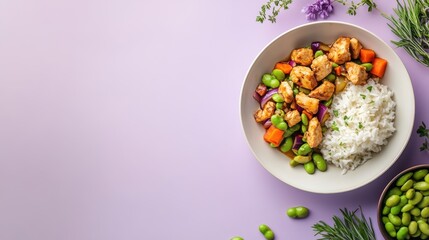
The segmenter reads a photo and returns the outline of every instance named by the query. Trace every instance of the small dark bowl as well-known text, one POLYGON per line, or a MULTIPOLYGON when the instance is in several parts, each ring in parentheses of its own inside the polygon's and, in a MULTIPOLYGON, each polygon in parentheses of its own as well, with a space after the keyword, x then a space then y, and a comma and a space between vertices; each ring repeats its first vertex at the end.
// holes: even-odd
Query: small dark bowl
POLYGON ((385 239, 388 240, 394 240, 397 238, 392 238, 387 232, 385 229, 385 225, 382 220, 382 209, 383 211, 385 197, 389 190, 394 187, 397 179, 403 175, 409 172, 413 172, 420 169, 428 169, 429 171, 429 164, 423 164, 419 165, 413 166, 404 170, 398 174, 387 184, 382 193, 380 197, 378 202, 377 213, 377 220, 380 231, 385 239))

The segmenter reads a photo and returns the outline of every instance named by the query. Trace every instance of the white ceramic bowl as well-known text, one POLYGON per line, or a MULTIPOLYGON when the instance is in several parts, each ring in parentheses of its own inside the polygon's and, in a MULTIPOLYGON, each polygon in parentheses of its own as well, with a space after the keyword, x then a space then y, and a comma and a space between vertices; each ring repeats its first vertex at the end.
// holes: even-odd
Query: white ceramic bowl
POLYGON ((409 140, 413 126, 415 111, 414 93, 408 72, 400 59, 390 46, 374 34, 360 27, 348 23, 331 21, 325 21, 306 24, 292 29, 282 34, 267 45, 258 55, 249 69, 246 77, 242 86, 240 101, 240 111, 243 130, 251 150, 256 158, 266 170, 282 181, 296 188, 306 191, 318 193, 336 193, 349 191, 365 185, 376 179, 394 164, 401 154, 409 140), (258 108, 258 103, 251 97, 263 74, 271 71, 275 63, 285 58, 293 49, 310 45, 314 41, 329 43, 333 42, 340 36, 356 37, 366 48, 374 49, 378 56, 388 60, 388 66, 382 82, 394 92, 394 99, 397 103, 395 125, 396 131, 382 151, 376 155, 370 160, 353 171, 349 171, 345 174, 341 174, 341 169, 330 164, 327 172, 317 172, 312 175, 307 174, 301 167, 293 168, 289 166, 289 159, 279 151, 270 147, 262 138, 265 131, 261 125, 255 122, 253 115, 258 108))

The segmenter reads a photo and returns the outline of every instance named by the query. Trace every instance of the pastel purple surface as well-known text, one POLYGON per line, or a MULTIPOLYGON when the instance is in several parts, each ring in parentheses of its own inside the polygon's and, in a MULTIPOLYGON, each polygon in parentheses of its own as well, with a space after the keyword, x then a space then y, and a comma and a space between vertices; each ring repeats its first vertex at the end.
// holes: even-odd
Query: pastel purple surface
MULTIPOLYGON (((331 217, 345 207, 352 209, 362 206, 366 216, 372 218, 378 239, 382 239, 376 224, 376 204, 384 186, 397 173, 409 166, 429 162, 428 153, 418 151, 422 141, 415 131, 422 121, 429 123, 427 68, 413 60, 403 49, 396 48, 390 41, 396 39, 387 26, 387 20, 377 11, 369 13, 362 7, 356 16, 346 15, 346 8, 336 4, 334 14, 327 19, 349 22, 368 29, 390 44, 403 61, 410 75, 415 93, 416 113, 413 133, 404 153, 393 167, 371 184, 350 192, 328 195, 308 193, 288 186, 270 175, 252 155, 242 132, 239 115, 239 93, 246 73, 253 60, 267 43, 288 29, 307 22, 301 8, 312 1, 294 1, 289 10, 280 14, 276 24, 255 22, 262 1, 198 1, 194 0, 158 2, 130 0, 78 0, 74 1, 58 0, 20 1, 4 0, 0 9, 0 239, 16 240, 169 239, 228 239, 236 235, 249 239, 264 239, 258 231, 258 225, 264 223, 272 228, 278 239, 315 239, 311 226, 319 220, 331 222, 331 217), (287 218, 286 208, 305 204, 311 211, 309 218, 297 220, 287 218)), ((395 6, 395 1, 377 1, 380 11, 390 14, 395 6)))

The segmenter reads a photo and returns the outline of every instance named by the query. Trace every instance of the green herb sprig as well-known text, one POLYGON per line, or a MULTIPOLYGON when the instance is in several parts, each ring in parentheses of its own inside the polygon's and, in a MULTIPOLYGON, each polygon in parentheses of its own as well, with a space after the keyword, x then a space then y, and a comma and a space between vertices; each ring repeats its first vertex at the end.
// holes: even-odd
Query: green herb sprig
POLYGON ((429 129, 427 129, 425 124, 423 121, 419 127, 416 132, 419 134, 419 137, 423 137, 424 139, 424 141, 420 147, 420 151, 428 151, 429 149, 428 141, 429 135, 429 129))
MULTIPOLYGON (((262 23, 268 19, 271 23, 275 23, 276 19, 279 14, 281 10, 287 10, 290 4, 292 4, 292 0, 269 0, 264 4, 262 5, 259 14, 256 18, 256 21, 262 23)), ((356 4, 353 0, 350 4, 348 0, 332 0, 339 3, 344 6, 348 6, 347 11, 348 15, 356 15, 357 9, 361 7, 366 5, 368 12, 370 12, 377 7, 375 2, 372 0, 362 0, 356 4)))
POLYGON ((396 46, 401 47, 416 60, 429 68, 429 14, 428 10, 429 6, 429 1, 421 0, 402 0, 402 2, 397 0, 398 7, 394 9, 396 16, 388 16, 384 15, 390 22, 388 25, 393 33, 400 39, 397 41, 392 41, 396 46))
POLYGON ((343 217, 333 216, 334 225, 332 227, 323 221, 320 221, 312 226, 313 230, 316 232, 315 236, 319 235, 323 238, 319 238, 319 240, 336 240, 340 239, 349 240, 376 240, 374 229, 370 218, 367 220, 364 215, 361 207, 352 212, 346 209, 340 209, 343 217), (355 213, 360 209, 360 217, 355 213))

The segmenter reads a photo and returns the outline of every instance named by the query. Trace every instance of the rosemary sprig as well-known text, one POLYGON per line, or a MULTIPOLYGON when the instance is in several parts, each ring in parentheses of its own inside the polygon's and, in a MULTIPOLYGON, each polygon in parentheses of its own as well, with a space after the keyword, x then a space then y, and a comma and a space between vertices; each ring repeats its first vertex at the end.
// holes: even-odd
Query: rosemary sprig
POLYGON ((342 218, 337 216, 333 216, 334 225, 331 226, 324 222, 320 221, 311 227, 316 232, 315 236, 319 235, 323 238, 319 238, 319 240, 374 240, 376 239, 374 230, 371 219, 367 220, 364 215, 360 206, 360 216, 355 215, 358 209, 352 212, 346 209, 340 209, 342 214, 342 218))
POLYGON ((393 33, 399 38, 399 41, 392 41, 396 46, 401 47, 416 60, 429 68, 429 14, 428 10, 429 6, 429 1, 421 0, 402 0, 402 2, 397 0, 397 6, 394 10, 396 17, 392 16, 385 16, 390 22, 388 25, 393 33))
POLYGON ((428 142, 429 134, 429 129, 427 129, 425 124, 423 121, 419 127, 416 132, 419 134, 419 137, 423 137, 424 139, 424 141, 420 147, 420 151, 422 151, 429 150, 428 142))

